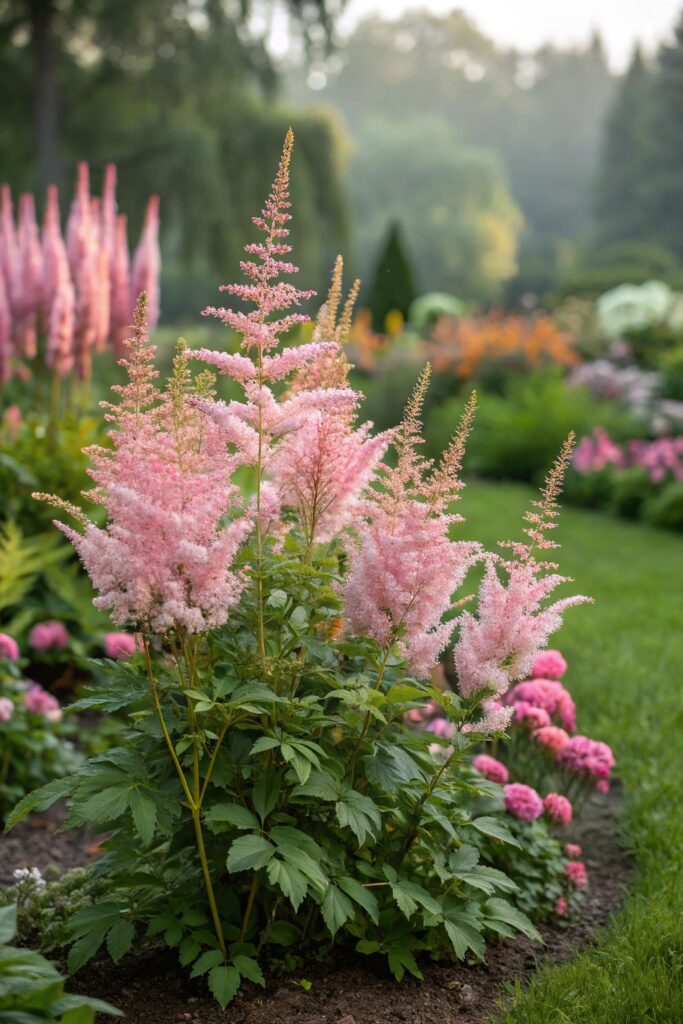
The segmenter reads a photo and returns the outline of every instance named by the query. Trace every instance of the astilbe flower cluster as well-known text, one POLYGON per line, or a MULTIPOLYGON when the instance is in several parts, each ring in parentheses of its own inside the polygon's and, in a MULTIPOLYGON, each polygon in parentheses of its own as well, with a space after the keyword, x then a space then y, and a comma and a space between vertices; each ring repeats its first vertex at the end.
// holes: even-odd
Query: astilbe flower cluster
POLYGON ((114 623, 134 625, 148 632, 163 633, 173 626, 194 634, 223 623, 246 583, 245 575, 232 567, 238 548, 251 528, 251 519, 242 509, 236 486, 229 480, 242 456, 227 449, 222 430, 193 405, 195 397, 203 397, 207 381, 191 382, 183 355, 176 357, 175 373, 165 394, 155 386, 154 347, 147 342, 144 293, 134 316, 134 330, 128 342, 129 357, 121 361, 128 374, 128 384, 117 387, 119 404, 105 404, 110 422, 111 449, 97 446, 89 449, 95 486, 87 495, 106 509, 107 523, 103 528, 88 520, 77 508, 41 494, 78 519, 82 532, 58 521, 57 525, 74 544, 98 592, 95 605, 109 611, 114 623))
POLYGON ((453 623, 441 621, 453 602, 451 598, 482 551, 478 543, 450 540, 449 527, 462 518, 448 511, 450 503, 458 497, 462 484, 459 478, 465 443, 475 410, 474 396, 470 401, 458 428, 438 467, 417 452, 422 439, 420 415, 429 380, 428 368, 421 376, 394 439, 398 464, 383 469, 380 486, 368 496, 349 555, 349 570, 343 587, 346 615, 351 630, 371 635, 386 650, 394 641, 416 675, 426 676, 447 644, 453 631, 453 623))
POLYGON ((147 292, 150 327, 158 320, 160 259, 158 238, 159 202, 157 195, 149 199, 142 232, 131 263, 127 237, 127 217, 117 211, 115 165, 106 165, 102 198, 90 195, 88 164, 79 163, 76 189, 66 227, 66 240, 62 235, 57 187, 48 187, 42 229, 38 228, 34 196, 28 192, 20 197, 18 219, 15 223, 11 193, 7 184, 0 191, 0 384, 27 372, 27 363, 39 356, 39 336, 45 337, 44 358, 48 367, 60 378, 75 370, 82 377, 89 376, 92 353, 111 343, 117 355, 121 354, 137 295, 147 292))
POLYGON ((573 441, 572 436, 565 444, 543 488, 541 498, 525 516, 527 543, 509 542, 501 546, 510 548, 513 558, 505 559, 496 555, 488 555, 486 572, 480 588, 476 615, 466 609, 459 617, 460 633, 455 649, 455 661, 461 693, 468 695, 486 689, 502 695, 514 681, 527 677, 539 652, 545 645, 549 636, 559 628, 564 610, 590 599, 577 595, 563 598, 550 604, 544 603, 556 587, 569 579, 558 574, 554 563, 538 560, 534 552, 558 547, 546 534, 557 525, 558 499, 564 474, 570 461, 573 441))

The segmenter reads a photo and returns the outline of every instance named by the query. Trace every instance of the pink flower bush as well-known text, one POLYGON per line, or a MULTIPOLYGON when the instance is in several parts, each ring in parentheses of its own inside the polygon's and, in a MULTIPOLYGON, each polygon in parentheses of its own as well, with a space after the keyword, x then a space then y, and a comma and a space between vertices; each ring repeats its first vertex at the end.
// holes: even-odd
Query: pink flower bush
POLYGON ((551 716, 555 716, 563 727, 572 732, 576 726, 576 711, 574 702, 566 688, 559 681, 544 679, 534 679, 516 684, 505 697, 505 702, 509 704, 515 704, 520 701, 543 709, 551 716))
POLYGON ((584 437, 578 445, 574 455, 574 468, 582 475, 598 471, 609 465, 622 469, 631 466, 639 466, 645 468, 653 483, 659 484, 668 478, 683 482, 683 437, 677 436, 659 437, 652 441, 636 439, 631 440, 623 448, 611 440, 604 428, 596 428, 593 435, 584 437))
POLYGON ((57 722, 61 720, 63 714, 61 708, 57 699, 46 691, 38 683, 31 683, 24 695, 24 703, 26 708, 30 713, 43 716, 50 721, 57 722))
POLYGON ((564 851, 567 857, 571 859, 576 859, 582 855, 582 847, 577 844, 567 843, 564 847, 564 851))
POLYGON ((576 888, 585 888, 588 884, 588 875, 584 864, 580 861, 569 861, 565 867, 565 871, 572 885, 576 888))
POLYGON ((555 823, 565 827, 571 823, 573 815, 572 805, 568 798, 552 791, 543 798, 543 804, 546 815, 555 823))
POLYGON ((561 896, 557 898, 555 905, 555 912, 559 917, 563 917, 567 915, 569 907, 568 899, 564 896, 561 896))
POLYGON ((451 722, 444 718, 435 718, 426 726, 426 730, 441 738, 450 739, 454 736, 456 729, 455 725, 451 722))
POLYGON ((557 753, 565 749, 570 740, 568 733, 563 729, 557 726, 549 725, 535 730, 532 734, 532 739, 537 743, 551 751, 557 753))
POLYGON ((12 637, 5 633, 0 633, 0 659, 5 659, 13 661, 17 661, 20 655, 18 644, 12 637))
POLYGON ((513 719, 516 723, 520 724, 529 729, 539 729, 551 724, 550 716, 544 708, 536 706, 525 701, 518 701, 513 706, 513 719))
POLYGON ((534 788, 520 783, 512 783, 504 786, 504 806, 507 811, 521 820, 530 822, 543 815, 544 807, 543 800, 534 788))
POLYGON ((14 711, 14 704, 11 699, 4 697, 0 697, 0 722, 7 722, 12 718, 14 711))
POLYGON ((465 696, 487 688, 498 694, 504 693, 512 682, 528 675, 538 653, 545 645, 549 636, 559 628, 565 609, 589 600, 581 596, 563 598, 549 605, 544 603, 553 590, 566 579, 555 572, 556 564, 537 560, 534 553, 558 546, 545 535, 555 526, 562 480, 571 456, 572 442, 570 438, 547 479, 541 498, 525 516, 527 543, 509 543, 502 545, 511 549, 514 558, 506 561, 499 556, 490 556, 479 593, 477 615, 465 610, 459 617, 460 632, 454 654, 460 689, 465 696), (508 579, 506 583, 500 578, 499 571, 508 579))
POLYGON ((109 632, 104 639, 104 649, 107 657, 113 659, 127 660, 135 653, 136 647, 135 637, 130 634, 123 632, 109 632))
POLYGON ((149 294, 150 326, 157 324, 159 300, 158 196, 150 197, 141 238, 135 252, 131 273, 125 216, 116 214, 116 171, 113 165, 106 166, 103 198, 91 197, 88 164, 78 164, 76 190, 66 226, 66 242, 62 236, 58 195, 54 185, 48 188, 42 232, 37 226, 34 195, 24 194, 20 197, 18 220, 15 224, 10 188, 3 186, 0 201, 0 383, 22 373, 23 363, 36 358, 38 334, 45 335, 45 363, 60 378, 76 369, 81 377, 88 377, 93 350, 101 350, 110 339, 119 355, 123 335, 131 321, 135 301, 141 290, 149 294))
POLYGON ((607 744, 579 735, 571 738, 568 742, 559 752, 556 759, 558 765, 585 779, 602 780, 608 779, 616 762, 612 750, 607 744))
POLYGON ((490 781, 501 784, 507 783, 509 778, 509 773, 507 768, 498 760, 486 754, 479 754, 473 759, 472 764, 473 768, 490 781))
POLYGON ((557 680, 563 677, 567 668, 567 662, 559 650, 551 649, 539 652, 534 661, 532 667, 531 674, 533 678, 542 678, 546 679, 557 680))
POLYGON ((36 624, 31 630, 28 639, 29 645, 35 649, 42 652, 50 650, 61 650, 69 644, 70 636, 64 624, 58 621, 52 620, 36 624))

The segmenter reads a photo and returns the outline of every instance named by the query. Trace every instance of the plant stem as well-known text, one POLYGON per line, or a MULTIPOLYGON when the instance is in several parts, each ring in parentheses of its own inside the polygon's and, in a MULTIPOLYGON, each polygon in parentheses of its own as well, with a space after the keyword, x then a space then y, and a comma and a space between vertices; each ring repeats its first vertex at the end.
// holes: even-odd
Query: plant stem
POLYGON ((215 932, 222 954, 227 957, 227 951, 221 923, 212 884, 205 847, 201 822, 201 798, 198 757, 194 759, 193 772, 194 796, 191 791, 177 755, 164 718, 158 692, 157 682, 153 672, 147 639, 145 637, 144 644, 147 671, 153 699, 167 746, 177 772, 191 812, 204 882, 215 932))
POLYGON ((245 937, 254 902, 258 885, 259 878, 257 872, 254 872, 252 876, 252 880, 241 928, 240 935, 240 942, 243 942, 245 937))
MULTIPOLYGON (((353 785, 357 757, 363 741, 367 733, 371 719, 370 711, 366 713, 361 732, 351 754, 350 765, 351 784, 353 785)), ((378 671, 378 675, 374 690, 379 690, 386 667, 391 646, 389 643, 386 648, 378 671)))

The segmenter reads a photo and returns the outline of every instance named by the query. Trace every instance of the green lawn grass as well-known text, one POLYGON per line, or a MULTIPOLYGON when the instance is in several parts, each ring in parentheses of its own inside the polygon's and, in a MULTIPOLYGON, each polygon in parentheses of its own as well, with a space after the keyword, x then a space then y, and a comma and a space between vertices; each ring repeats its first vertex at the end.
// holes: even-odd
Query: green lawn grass
MULTIPOLYGON (((623 841, 635 859, 637 872, 624 909, 600 932, 594 945, 566 965, 543 967, 526 989, 517 991, 512 1007, 493 1019, 504 1024, 642 1024, 683 1022, 683 538, 593 513, 566 508, 555 533, 563 548, 556 554, 563 572, 575 578, 574 589, 595 598, 595 604, 568 610, 563 628, 551 642, 562 649, 570 663, 566 681, 577 701, 579 730, 610 743, 615 751, 624 788, 623 841)), ((458 509, 468 520, 458 532, 493 545, 496 540, 519 537, 521 516, 533 494, 523 486, 476 483, 467 488, 458 509)))

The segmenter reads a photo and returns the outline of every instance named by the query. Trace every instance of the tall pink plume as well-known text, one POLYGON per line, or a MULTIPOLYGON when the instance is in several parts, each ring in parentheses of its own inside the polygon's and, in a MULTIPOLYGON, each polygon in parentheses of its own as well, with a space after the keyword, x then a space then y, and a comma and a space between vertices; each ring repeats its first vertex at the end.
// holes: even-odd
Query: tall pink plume
POLYGON ((11 375, 10 361, 12 353, 11 337, 12 323, 8 290, 5 283, 4 275, 0 268, 0 384, 6 383, 11 375))
POLYGON ((111 339, 115 354, 120 358, 126 354, 125 342, 132 319, 132 295, 130 275, 130 260, 127 236, 127 217, 123 213, 117 216, 114 246, 110 268, 111 290, 111 339))
POLYGON ((159 244, 159 195, 152 195, 148 201, 143 229, 133 257, 132 282, 132 293, 135 301, 143 291, 147 293, 148 309, 148 329, 153 330, 159 319, 159 276, 161 262, 159 244))
POLYGON ((41 304, 43 271, 43 258, 35 212, 35 204, 33 195, 25 192, 20 198, 18 229, 18 261, 17 286, 13 301, 16 319, 15 332, 15 342, 18 353, 32 359, 37 353, 37 319, 41 304))

